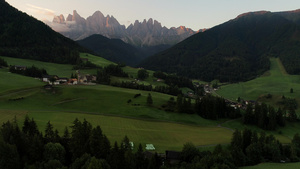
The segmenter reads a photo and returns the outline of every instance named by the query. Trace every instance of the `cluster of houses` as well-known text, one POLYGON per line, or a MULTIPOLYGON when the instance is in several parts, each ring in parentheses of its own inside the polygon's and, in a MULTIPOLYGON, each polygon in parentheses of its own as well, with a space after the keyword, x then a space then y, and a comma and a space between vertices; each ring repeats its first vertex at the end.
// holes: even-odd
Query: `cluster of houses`
POLYGON ((52 85, 56 85, 63 84, 72 85, 83 84, 90 85, 94 85, 97 79, 98 78, 94 75, 88 75, 90 74, 83 75, 79 74, 77 76, 79 77, 75 78, 71 78, 59 77, 56 75, 45 75, 42 77, 42 81, 45 82, 46 82, 52 85))

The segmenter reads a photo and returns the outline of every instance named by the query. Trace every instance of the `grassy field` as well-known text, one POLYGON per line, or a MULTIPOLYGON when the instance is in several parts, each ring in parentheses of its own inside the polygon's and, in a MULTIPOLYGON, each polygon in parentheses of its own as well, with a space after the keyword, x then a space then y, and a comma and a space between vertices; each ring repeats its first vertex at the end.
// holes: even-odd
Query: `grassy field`
POLYGON ((300 168, 300 163, 264 163, 254 166, 242 167, 239 169, 296 169, 300 168))
MULTIPOLYGON (((77 70, 73 70, 73 65, 64 64, 60 64, 44 62, 34 60, 24 59, 15 58, 5 57, 0 57, 3 58, 8 64, 9 65, 17 65, 28 66, 28 67, 33 65, 39 68, 44 68, 47 72, 48 74, 53 75, 58 75, 59 77, 63 77, 70 78, 71 74, 74 73, 75 75, 76 71, 77 70)), ((79 71, 84 74, 96 74, 96 69, 86 69, 84 70, 79 71)))
MULTIPOLYGON (((183 144, 190 141, 199 146, 202 145, 227 144, 230 142, 232 131, 217 126, 226 120, 217 121, 206 120, 197 115, 189 115, 170 112, 166 112, 160 109, 161 105, 167 102, 171 96, 164 94, 153 92, 133 90, 102 85, 86 86, 82 85, 70 86, 57 86, 52 90, 46 90, 41 87, 45 84, 36 79, 15 74, 9 73, 7 69, 0 69, 0 76, 7 80, 0 82, 0 124, 16 117, 21 124, 26 114, 36 120, 42 132, 49 119, 61 133, 65 126, 70 126, 72 122, 75 118, 86 119, 94 125, 100 125, 107 136, 113 141, 119 141, 126 135, 137 144, 140 143, 145 144, 152 143, 161 152, 168 149, 175 150, 180 150, 183 144), (148 93, 151 93, 154 102, 153 106, 146 106, 146 100, 148 93), (134 94, 141 94, 140 97, 134 98, 134 94), (15 101, 11 101, 19 98, 23 98, 15 101)), ((41 67, 46 68, 49 74, 56 74, 60 76, 71 74, 73 70, 71 65, 64 65, 11 58, 3 58, 10 64, 25 65, 30 66, 34 64, 41 67)), ((299 125, 289 125, 287 127, 275 132, 267 132, 275 135, 281 141, 285 143, 289 143, 299 125)), ((90 61, 95 62, 100 65, 107 65, 112 62, 91 55, 82 54, 82 57, 88 57, 90 61)), ((233 128, 244 128, 237 119, 236 121, 225 122, 222 126, 233 128)), ((124 68, 133 77, 139 69, 126 67, 124 68)), ((151 76, 141 83, 150 83, 159 85, 163 82, 154 83, 155 79, 151 76)), ((271 77, 282 71, 271 69, 272 74, 261 78, 266 78, 271 77)), ((285 74, 277 74, 278 78, 282 76, 291 77, 285 74)), ((273 59, 271 64, 278 63, 278 60, 273 59)), ((281 69, 280 67, 275 64, 275 68, 281 69)), ((294 87, 295 95, 298 88, 294 87)))
MULTIPOLYGON (((57 75, 60 77, 65 77, 70 78, 71 74, 75 74, 77 70, 73 70, 73 65, 64 64, 60 64, 44 62, 33 60, 15 58, 7 57, 0 56, 0 58, 3 58, 10 65, 14 65, 31 66, 33 65, 40 68, 44 68, 50 75, 57 75)), ((137 77, 138 70, 141 70, 139 68, 135 68, 127 66, 122 69, 129 75, 129 78, 111 77, 111 80, 114 82, 131 81, 129 82, 134 81, 137 77)), ((116 64, 101 57, 100 57, 85 53, 81 53, 80 56, 82 58, 88 58, 88 60, 97 65, 103 67, 107 66, 110 64, 116 64)), ((143 81, 136 81, 137 83, 147 85, 160 86, 164 86, 166 85, 162 82, 158 82, 155 80, 157 79, 152 76, 153 72, 149 70, 149 77, 143 81)), ((95 69, 83 69, 79 71, 83 74, 96 74, 97 70, 95 69)))
POLYGON ((275 131, 265 131, 261 129, 256 126, 249 125, 245 125, 243 124, 241 119, 235 119, 237 120, 228 121, 222 124, 223 127, 229 127, 227 128, 242 130, 246 128, 256 132, 259 133, 264 131, 265 132, 268 134, 271 134, 275 136, 280 142, 285 143, 290 143, 291 141, 291 140, 296 133, 299 132, 300 124, 300 123, 286 123, 288 124, 284 127, 277 128, 275 131))
MULTIPOLYGON (((140 143, 144 146, 147 144, 153 144, 158 152, 163 152, 166 150, 181 150, 183 145, 188 142, 191 142, 198 146, 202 145, 219 144, 228 144, 231 138, 232 132, 226 129, 215 127, 203 127, 191 125, 187 125, 165 122, 132 119, 119 117, 98 115, 94 114, 72 113, 65 112, 29 111, 28 115, 33 118, 37 122, 38 126, 43 133, 46 125, 49 120, 60 133, 62 133, 65 126, 71 126, 76 117, 80 120, 87 119, 93 126, 100 125, 103 131, 108 137, 112 144, 116 141, 120 142, 126 134, 132 142, 133 141, 136 146, 140 143)), ((22 111, 7 111, 1 110, 0 122, 15 118, 14 115, 16 115, 21 127, 26 112, 22 111)))
POLYGON ((91 62, 95 64, 103 67, 107 66, 111 64, 115 64, 115 63, 110 61, 98 56, 93 55, 86 53, 81 53, 80 56, 82 58, 86 58, 91 62))
POLYGON ((279 96, 283 96, 300 99, 300 75, 288 75, 285 70, 278 58, 271 58, 271 69, 262 76, 250 81, 233 84, 222 86, 220 90, 217 91, 218 94, 228 99, 235 100, 239 97, 249 100, 256 100, 263 95, 272 94, 274 97, 279 96), (293 88, 294 93, 290 93, 291 88, 293 88))
POLYGON ((35 90, 20 92, 16 94, 11 94, 0 98, 0 106, 2 109, 15 110, 26 110, 33 111, 31 110, 63 111, 99 114, 105 114, 148 119, 161 120, 184 123, 201 125, 205 126, 210 125, 217 125, 217 121, 206 120, 196 115, 188 115, 163 111, 159 109, 161 105, 167 102, 171 96, 155 92, 150 92, 153 100, 153 106, 146 106, 146 99, 149 92, 114 87, 102 85, 88 86, 66 86, 56 87, 53 91, 48 91, 41 88, 36 88, 35 90), (24 96, 24 99, 16 101, 10 101, 10 99, 19 98, 24 96), (141 94, 141 97, 134 98, 134 94, 141 94), (127 103, 129 99, 132 102, 127 103))
POLYGON ((43 84, 40 80, 32 78, 33 77, 27 77, 16 74, 11 73, 6 69, 0 69, 0 78, 1 76, 0 85, 0 99, 2 95, 6 93, 14 91, 14 92, 20 89, 25 89, 42 86, 44 83, 43 84))

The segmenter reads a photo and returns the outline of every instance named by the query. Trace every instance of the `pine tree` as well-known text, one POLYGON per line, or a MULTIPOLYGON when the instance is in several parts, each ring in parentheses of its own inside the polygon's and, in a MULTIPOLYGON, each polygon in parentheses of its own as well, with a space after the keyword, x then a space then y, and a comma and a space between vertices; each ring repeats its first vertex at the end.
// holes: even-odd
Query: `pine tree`
POLYGON ((242 146, 242 135, 240 131, 236 129, 233 134, 231 142, 231 147, 234 148, 241 149, 241 151, 243 147, 242 146))
POLYGON ((55 134, 53 130, 53 126, 50 122, 49 120, 46 125, 45 132, 45 136, 44 136, 47 142, 54 142, 55 136, 55 134))
POLYGON ((152 97, 150 93, 148 93, 147 101, 147 105, 151 106, 153 103, 152 97))
POLYGON ((268 127, 266 127, 270 130, 275 130, 276 128, 277 122, 276 117, 276 113, 274 108, 270 106, 269 107, 269 120, 268 127))
POLYGON ((284 125, 285 127, 285 120, 283 111, 282 111, 280 107, 277 111, 276 116, 276 120, 278 125, 283 127, 284 125))

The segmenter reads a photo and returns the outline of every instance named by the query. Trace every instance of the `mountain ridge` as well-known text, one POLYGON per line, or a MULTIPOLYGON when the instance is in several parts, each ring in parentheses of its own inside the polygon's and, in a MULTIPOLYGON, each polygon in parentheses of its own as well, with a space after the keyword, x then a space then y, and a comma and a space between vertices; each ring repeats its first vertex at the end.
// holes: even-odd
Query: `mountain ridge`
POLYGON ((202 31, 203 30, 193 31, 192 29, 181 26, 176 28, 172 27, 169 29, 163 26, 157 21, 150 18, 147 20, 145 19, 141 22, 137 20, 126 28, 125 25, 121 25, 115 17, 109 15, 105 16, 99 11, 94 12, 93 14, 85 19, 78 14, 75 9, 72 16, 70 13, 65 21, 63 15, 55 16, 52 22, 46 22, 52 29, 74 40, 80 40, 85 38, 94 34, 100 34, 106 37, 111 38, 117 38, 122 40, 125 42, 138 47, 149 46, 154 46, 164 44, 173 45, 181 41, 194 34, 202 31))

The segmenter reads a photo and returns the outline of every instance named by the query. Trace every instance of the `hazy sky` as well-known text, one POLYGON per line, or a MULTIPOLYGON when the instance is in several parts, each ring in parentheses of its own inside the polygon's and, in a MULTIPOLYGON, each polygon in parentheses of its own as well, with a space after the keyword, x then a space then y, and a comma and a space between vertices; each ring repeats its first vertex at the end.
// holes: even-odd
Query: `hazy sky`
POLYGON ((112 15, 122 24, 128 25, 136 20, 142 21, 144 19, 152 18, 160 22, 164 26, 169 27, 177 27, 182 25, 197 30, 203 28, 209 28, 227 21, 234 18, 238 15, 245 12, 262 10, 273 11, 282 11, 300 9, 300 0, 5 0, 10 4, 20 10, 41 20, 48 20, 52 21, 54 15, 58 15, 63 14, 66 18, 67 14, 72 14, 73 10, 76 10, 82 17, 86 18, 91 15, 97 10, 101 11, 104 15, 112 15))

